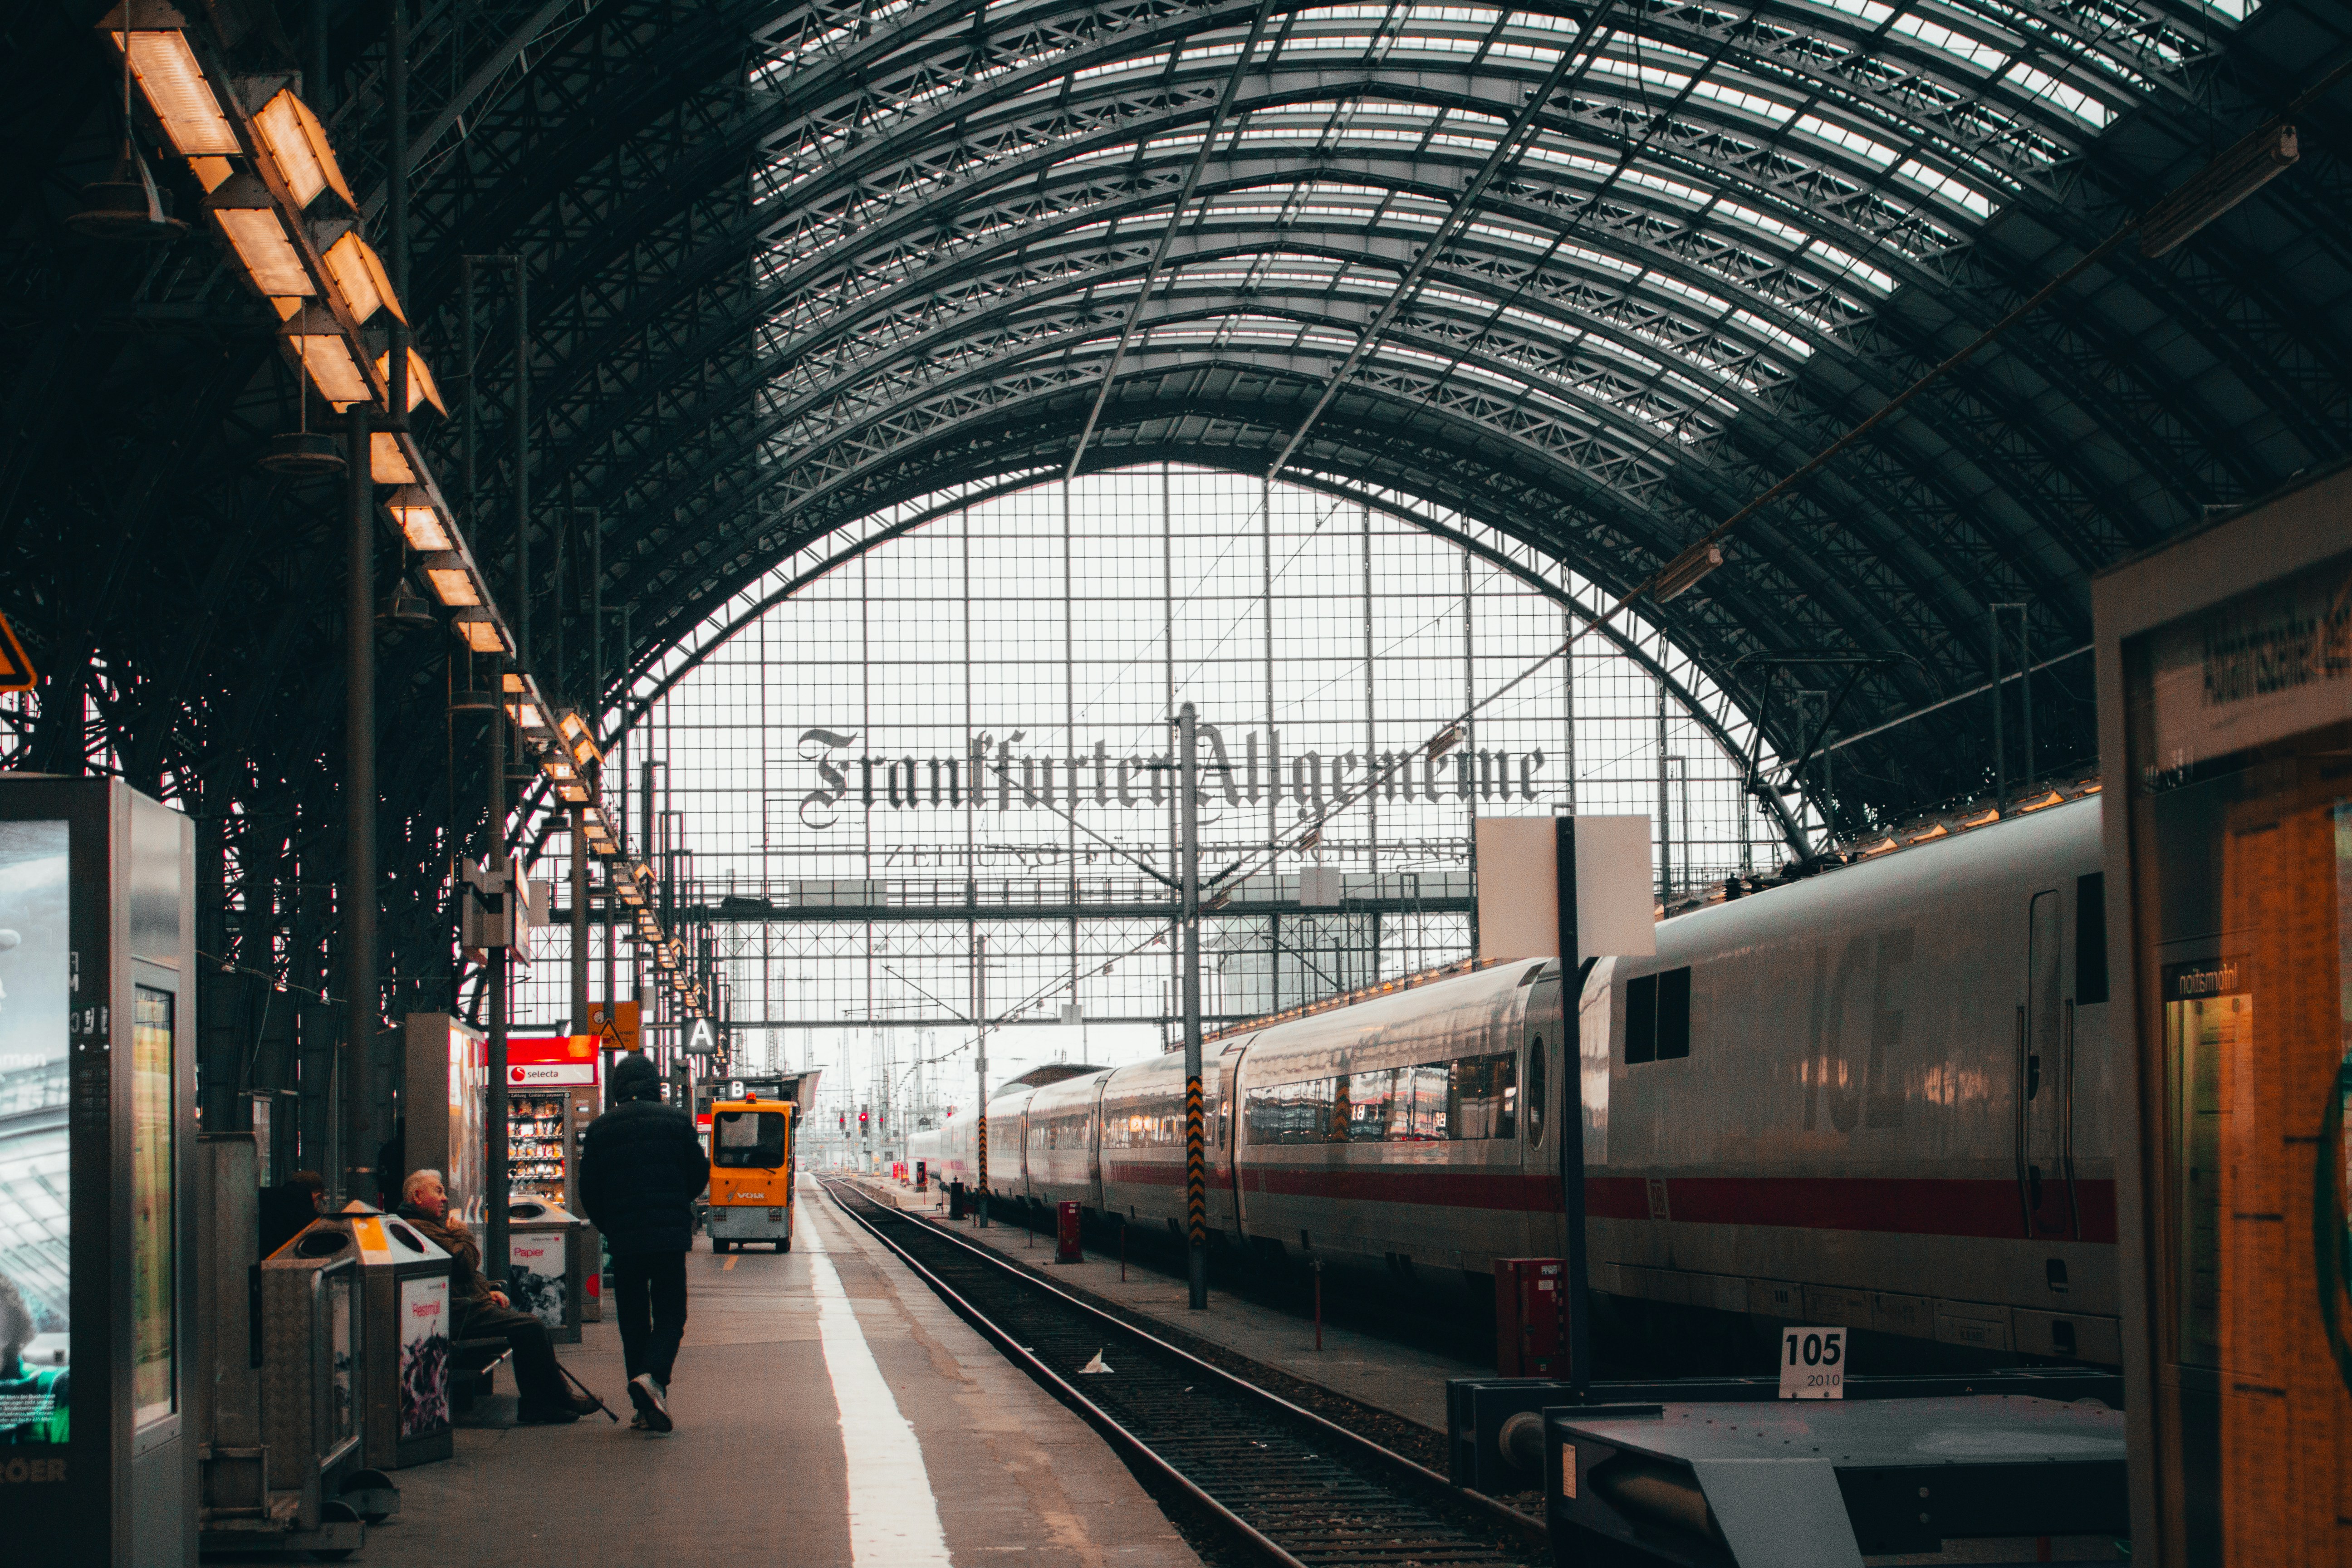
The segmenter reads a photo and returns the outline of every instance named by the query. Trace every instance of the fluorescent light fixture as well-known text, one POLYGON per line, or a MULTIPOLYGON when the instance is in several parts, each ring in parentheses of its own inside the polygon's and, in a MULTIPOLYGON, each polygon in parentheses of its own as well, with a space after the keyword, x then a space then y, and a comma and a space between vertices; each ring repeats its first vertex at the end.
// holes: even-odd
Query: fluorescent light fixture
MULTIPOLYGON (((559 797, 569 805, 584 804, 590 797, 590 793, 585 784, 575 779, 568 779, 555 784, 554 787, 559 797)), ((593 841, 595 835, 590 834, 589 837, 593 841)))
POLYGON ((373 391, 359 361, 352 354, 350 342, 331 316, 321 310, 311 309, 289 321, 283 333, 301 366, 331 406, 340 412, 353 405, 373 401, 373 391))
POLYGON ((561 783, 576 779, 577 775, 568 761, 560 751, 551 752, 542 760, 541 770, 551 780, 561 783))
POLYGON ((209 195, 205 202, 253 285, 260 293, 280 300, 315 295, 316 285, 288 233, 276 201, 260 180, 248 174, 232 177, 209 195))
POLYGON ((497 654, 508 651, 509 646, 504 629, 488 609, 477 606, 460 610, 453 618, 452 628, 474 653, 497 654))
POLYGON ((429 588, 443 605, 454 608, 478 606, 484 604, 478 585, 462 555, 453 551, 428 555, 423 563, 423 570, 429 588))
POLYGON ((1664 604, 1684 593, 1722 564, 1725 558, 1719 544, 1710 542, 1703 542, 1682 552, 1663 568, 1650 589, 1654 602, 1664 604))
POLYGON ((310 109, 289 89, 280 90, 254 116, 253 124, 262 154, 268 158, 299 208, 308 208, 322 191, 332 189, 349 208, 358 205, 339 166, 325 130, 310 109))
POLYGON ((1449 726, 1428 743, 1425 749, 1427 761, 1433 763, 1441 759, 1463 740, 1463 726, 1457 723, 1449 726))
POLYGON ((384 503, 387 511, 400 528, 410 549, 428 554, 452 551, 455 545, 445 520, 423 487, 412 484, 400 487, 384 503))
POLYGON ((2151 207, 2140 222, 2140 249, 2149 258, 2163 257, 2285 171, 2299 159, 2299 142, 2294 126, 2274 123, 2263 125, 2218 155, 2206 167, 2151 207))
POLYGON ((349 229, 326 247, 321 257, 336 295, 355 321, 364 323, 380 310, 387 310, 404 323, 407 321, 381 258, 354 229, 349 229))
MULTIPOLYGON (((188 157, 241 155, 244 149, 182 30, 185 22, 167 6, 152 4, 139 5, 139 20, 169 24, 160 27, 135 27, 127 34, 110 28, 109 37, 118 48, 128 52, 131 71, 177 153, 188 157)), ((130 20, 128 6, 106 19, 110 24, 130 20)))
POLYGON ((379 486, 404 486, 417 483, 417 477, 395 435, 390 432, 375 431, 371 433, 370 454, 372 479, 379 486))
MULTIPOLYGON (((405 412, 413 412, 421 403, 428 402, 446 417, 447 412, 446 404, 421 354, 412 346, 408 352, 409 381, 405 412)), ((391 380, 391 356, 388 351, 375 360, 377 370, 388 387, 391 380)))
POLYGON ((509 700, 507 706, 508 714, 520 727, 526 731, 540 731, 545 728, 542 715, 536 704, 528 700, 509 700))

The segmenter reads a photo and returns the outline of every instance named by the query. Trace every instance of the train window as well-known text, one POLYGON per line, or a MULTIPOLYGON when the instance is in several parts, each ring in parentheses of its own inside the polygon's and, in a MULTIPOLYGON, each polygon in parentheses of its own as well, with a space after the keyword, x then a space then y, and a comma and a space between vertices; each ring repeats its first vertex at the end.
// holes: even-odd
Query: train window
POLYGON ((721 1168, 773 1169, 783 1162, 785 1144, 785 1115, 780 1112, 725 1111, 715 1116, 713 1163, 721 1168))
POLYGON ((1656 1060, 1656 1026, 1657 977, 1653 974, 1635 977, 1628 982, 1625 993, 1626 1032, 1624 1058, 1629 1065, 1651 1062, 1656 1060))
POLYGON ((1449 1136, 1448 1100, 1449 1071, 1444 1063, 1399 1068, 1391 1093, 1389 1141, 1443 1141, 1449 1136))
POLYGON ((1361 1142, 1465 1141, 1516 1137, 1520 1093, 1517 1055, 1506 1053, 1253 1089, 1244 1097, 1243 1118, 1253 1144, 1315 1144, 1361 1142))
POLYGON ((1625 995, 1626 1037, 1625 1059, 1629 1066, 1690 1056, 1691 969, 1686 966, 1628 980, 1625 995))
POLYGON ((1381 1142, 1386 1139, 1390 1104, 1397 1072, 1391 1069, 1342 1075, 1339 1081, 1339 1104, 1335 1111, 1335 1130, 1345 1127, 1339 1142, 1381 1142))
POLYGON ((1517 1093, 1516 1056, 1510 1052, 1461 1059, 1451 1064, 1450 1121, 1455 1140, 1477 1140, 1515 1137, 1517 1093))
POLYGON ((1657 978, 1657 1034, 1655 1056, 1658 1060, 1688 1058, 1691 1047, 1691 969, 1686 966, 1662 973, 1657 978))
POLYGON ((2077 878, 2076 910, 2075 1002, 2085 1005, 2107 1003, 2109 997, 2106 932, 2103 873, 2093 873, 2077 878))
POLYGON ((1526 1078, 1525 1110, 1528 1138, 1530 1143, 1541 1142, 1546 1110, 1546 1066, 1544 1040, 1539 1035, 1530 1038, 1528 1049, 1528 1068, 1526 1078))

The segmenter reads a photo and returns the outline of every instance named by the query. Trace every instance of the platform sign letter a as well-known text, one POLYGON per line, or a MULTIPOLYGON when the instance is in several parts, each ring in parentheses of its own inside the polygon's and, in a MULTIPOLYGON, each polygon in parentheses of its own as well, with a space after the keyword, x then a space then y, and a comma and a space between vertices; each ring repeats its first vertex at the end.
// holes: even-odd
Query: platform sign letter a
POLYGON ((687 1054, 714 1054, 717 1049, 716 1031, 711 1020, 707 1017, 697 1017, 691 1021, 684 1047, 687 1054))

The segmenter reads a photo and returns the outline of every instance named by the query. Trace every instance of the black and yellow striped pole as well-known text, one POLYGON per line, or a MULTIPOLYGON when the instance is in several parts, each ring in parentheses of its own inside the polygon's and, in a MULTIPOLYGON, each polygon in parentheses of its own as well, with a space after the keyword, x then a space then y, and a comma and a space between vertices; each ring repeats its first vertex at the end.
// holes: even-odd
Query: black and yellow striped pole
POLYGON ((1206 1184, 1202 1079, 1202 1033, 1200 983, 1200 878, 1197 722, 1194 706, 1187 701, 1179 710, 1179 795, 1182 865, 1181 917, 1185 1073, 1185 1130, 1189 1304, 1191 1310, 1206 1310, 1206 1184))

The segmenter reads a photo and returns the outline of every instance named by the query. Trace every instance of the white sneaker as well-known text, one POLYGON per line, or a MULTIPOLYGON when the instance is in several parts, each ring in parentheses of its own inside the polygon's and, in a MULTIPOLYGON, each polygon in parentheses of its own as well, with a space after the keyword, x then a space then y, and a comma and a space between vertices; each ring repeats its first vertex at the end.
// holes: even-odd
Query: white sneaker
POLYGON ((670 1432, 674 1427, 666 1402, 666 1387, 648 1373, 641 1373, 631 1380, 628 1392, 632 1402, 643 1417, 647 1429, 657 1432, 670 1432))

